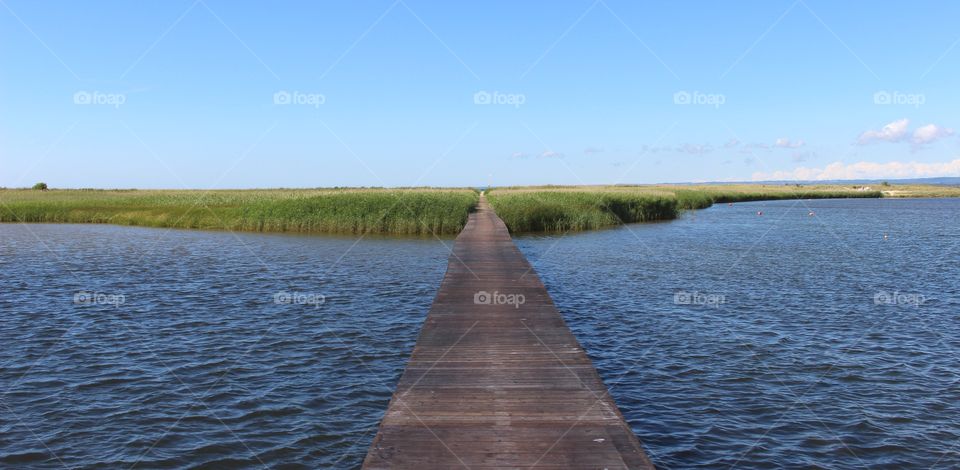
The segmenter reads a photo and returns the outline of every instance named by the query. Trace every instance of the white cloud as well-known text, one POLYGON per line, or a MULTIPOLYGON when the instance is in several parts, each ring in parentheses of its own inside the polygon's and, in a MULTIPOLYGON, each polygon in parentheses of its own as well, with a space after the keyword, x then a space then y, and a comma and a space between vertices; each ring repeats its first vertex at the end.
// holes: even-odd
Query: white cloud
POLYGON ((911 140, 913 144, 920 145, 930 143, 942 138, 954 135, 953 129, 941 127, 934 124, 928 124, 928 125, 917 128, 914 132, 911 140))
POLYGON ((562 154, 551 150, 547 150, 538 155, 539 158, 560 158, 564 155, 562 154))
POLYGON ((802 140, 792 141, 787 138, 778 138, 774 145, 780 148, 799 148, 805 146, 805 142, 802 140))
POLYGON ((600 153, 604 152, 604 151, 603 147, 597 147, 589 146, 591 147, 587 147, 584 151, 584 154, 591 154, 600 153))
POLYGON ((724 148, 732 148, 738 146, 740 143, 739 139, 733 138, 728 141, 728 142, 724 144, 724 148))
POLYGON ((880 163, 863 161, 849 164, 837 161, 822 168, 812 168, 800 167, 786 171, 776 171, 767 173, 757 172, 752 175, 753 181, 776 180, 835 180, 856 179, 909 178, 955 176, 960 176, 960 158, 949 162, 937 163, 905 162, 895 162, 880 163))
POLYGON ((518 159, 523 159, 529 157, 529 155, 523 152, 515 152, 511 154, 511 158, 518 159))
POLYGON ((909 120, 905 118, 890 123, 886 125, 880 130, 869 130, 861 134, 858 139, 858 144, 862 145, 877 141, 897 142, 902 140, 907 134, 907 129, 909 125, 909 120))

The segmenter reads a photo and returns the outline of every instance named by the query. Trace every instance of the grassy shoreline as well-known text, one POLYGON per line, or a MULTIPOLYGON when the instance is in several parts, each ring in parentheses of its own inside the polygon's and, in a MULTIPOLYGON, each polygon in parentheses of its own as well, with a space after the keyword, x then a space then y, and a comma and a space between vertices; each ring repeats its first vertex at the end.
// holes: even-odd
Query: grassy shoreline
POLYGON ((824 185, 801 186, 789 185, 644 185, 640 186, 559 186, 495 188, 488 193, 490 203, 512 232, 558 232, 596 229, 630 223, 675 219, 685 210, 703 209, 717 203, 788 199, 859 198, 882 198, 882 191, 856 186, 824 185))
MULTIPOLYGON (((478 199, 478 192, 472 189, 408 188, 333 188, 329 189, 204 190, 116 190, 56 189, 50 190, 0 189, 0 222, 63 223, 100 223, 153 227, 269 232, 411 235, 454 235, 460 232, 478 199)), ((589 230, 631 223, 674 219, 685 210, 701 209, 719 203, 785 199, 911 197, 960 197, 960 186, 898 185, 867 187, 848 185, 743 185, 546 186, 493 188, 487 191, 488 200, 512 232, 560 232, 570 230, 589 230)))
POLYGON ((136 226, 266 232, 334 233, 358 234, 373 233, 404 235, 456 234, 460 232, 478 199, 478 192, 466 189, 443 189, 411 188, 406 189, 230 190, 52 190, 46 191, 24 190, 0 190, 0 222, 89 223, 104 223, 136 226))

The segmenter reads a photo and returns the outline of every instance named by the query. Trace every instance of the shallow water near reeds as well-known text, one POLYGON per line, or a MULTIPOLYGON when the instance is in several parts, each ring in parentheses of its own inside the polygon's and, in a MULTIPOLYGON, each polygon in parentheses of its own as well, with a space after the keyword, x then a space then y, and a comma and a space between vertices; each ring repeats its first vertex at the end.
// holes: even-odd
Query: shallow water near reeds
MULTIPOLYGON (((517 244, 534 266, 654 462, 662 468, 957 468, 960 463, 960 200, 816 200, 742 203, 685 213, 679 220, 582 233, 517 236, 517 244)), ((188 468, 205 464, 212 467, 356 468, 364 457, 441 280, 452 240, 246 234, 86 225, 1 225, 0 233, 0 467, 55 468, 188 468)))

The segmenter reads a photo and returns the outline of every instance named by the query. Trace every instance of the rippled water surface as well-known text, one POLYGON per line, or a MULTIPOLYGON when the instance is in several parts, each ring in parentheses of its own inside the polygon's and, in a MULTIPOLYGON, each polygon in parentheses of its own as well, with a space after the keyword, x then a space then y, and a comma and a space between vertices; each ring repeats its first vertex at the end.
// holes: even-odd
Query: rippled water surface
POLYGON ((161 230, 93 225, 6 225, 0 225, 0 467, 183 468, 206 464, 211 467, 354 468, 363 460, 445 270, 448 250, 437 240, 365 239, 161 230), (82 303, 86 292, 94 303, 82 303))
POLYGON ((681 220, 580 234, 518 237, 518 244, 536 268, 565 318, 594 361, 620 408, 656 463, 666 468, 960 468, 960 200, 822 200, 765 202, 722 205, 685 215, 681 220))
MULTIPOLYGON (((652 458, 661 468, 960 468, 960 200, 826 200, 768 202, 717 206, 673 221, 578 234, 517 237, 518 244, 534 265, 652 458)), ((446 267, 447 249, 436 240, 348 238, 177 231, 90 225, 0 225, 0 467, 161 468, 208 467, 353 468, 361 463, 446 267), (100 294, 87 303, 77 293, 100 294)))

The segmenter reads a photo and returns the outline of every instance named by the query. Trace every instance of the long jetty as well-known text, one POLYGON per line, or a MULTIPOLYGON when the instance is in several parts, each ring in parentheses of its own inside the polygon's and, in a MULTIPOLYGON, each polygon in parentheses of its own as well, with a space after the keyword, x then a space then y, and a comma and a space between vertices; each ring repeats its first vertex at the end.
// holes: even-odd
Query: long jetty
POLYGON ((654 468, 637 439, 625 421, 587 355, 565 323, 535 271, 515 245, 504 224, 481 195, 479 205, 456 240, 448 264, 448 268, 413 351, 364 462, 364 469, 406 468, 415 469, 488 468, 654 468))

